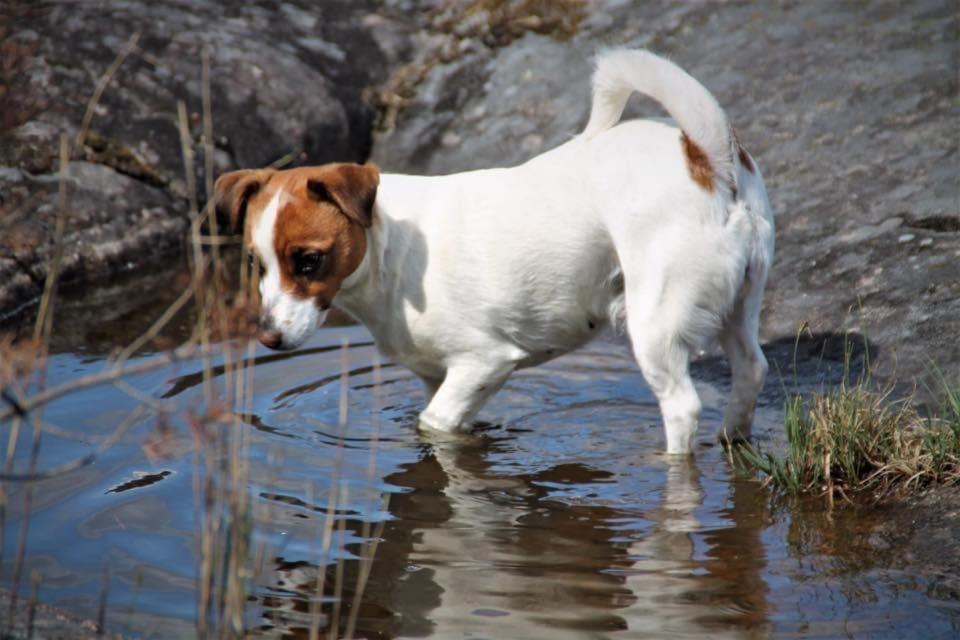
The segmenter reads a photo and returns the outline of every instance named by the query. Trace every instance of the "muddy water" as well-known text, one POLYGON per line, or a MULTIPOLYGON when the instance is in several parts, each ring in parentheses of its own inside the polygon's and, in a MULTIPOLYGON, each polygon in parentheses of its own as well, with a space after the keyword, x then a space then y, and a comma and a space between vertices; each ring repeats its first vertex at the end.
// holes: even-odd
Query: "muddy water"
MULTIPOLYGON (((338 559, 342 561, 344 616, 358 598, 358 637, 518 638, 809 637, 948 637, 958 629, 957 602, 942 575, 905 570, 903 540, 885 535, 883 512, 840 511, 827 518, 817 504, 772 508, 769 494, 755 482, 736 478, 722 449, 714 444, 725 384, 722 363, 708 361, 696 369, 705 408, 695 461, 665 458, 657 408, 618 336, 606 336, 580 351, 514 377, 484 411, 476 434, 456 439, 428 437, 413 427, 423 399, 417 379, 386 362, 377 374, 370 337, 360 326, 327 328, 297 352, 279 354, 256 350, 254 406, 244 422, 251 466, 248 494, 256 515, 252 536, 256 555, 245 624, 260 636, 304 635, 318 578, 325 576, 329 605, 338 559), (332 544, 324 555, 320 544, 332 481, 342 492, 332 544), (340 377, 345 339, 349 375, 347 432, 339 447, 340 377), (379 541, 365 592, 355 594, 361 554, 375 536, 379 541)), ((173 638, 194 636, 201 509, 194 486, 196 459, 189 430, 178 424, 168 458, 150 460, 142 447, 156 422, 146 419, 90 466, 35 485, 23 575, 40 577, 40 600, 94 619, 105 593, 107 628, 133 636, 173 638)), ((109 351, 139 334, 174 288, 175 274, 162 273, 109 290, 101 289, 64 300, 48 385, 100 370, 109 351)), ((128 394, 106 385, 49 404, 43 418, 61 430, 43 435, 37 468, 48 469, 89 452, 138 402, 128 394)), ((134 388, 185 409, 201 404, 200 362, 186 361, 127 380, 134 388)), ((23 513, 23 485, 8 485, 9 505, 3 540, 2 586, 9 588, 23 513)), ((768 447, 780 444, 780 398, 775 389, 764 396, 757 427, 768 447)), ((27 468, 29 430, 14 455, 19 471, 27 468)), ((835 374, 818 369, 819 381, 835 374)))

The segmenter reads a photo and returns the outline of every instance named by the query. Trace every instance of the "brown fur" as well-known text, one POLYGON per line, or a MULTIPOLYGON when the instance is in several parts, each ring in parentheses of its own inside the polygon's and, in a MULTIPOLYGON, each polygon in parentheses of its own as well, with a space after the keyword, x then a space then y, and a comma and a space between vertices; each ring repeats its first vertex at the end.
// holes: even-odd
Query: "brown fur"
POLYGON ((689 174, 692 180, 701 187, 708 192, 714 191, 714 171, 711 162, 703 149, 687 136, 686 132, 682 132, 681 137, 681 142, 689 174))
POLYGON ((258 218, 278 190, 282 190, 285 195, 278 212, 274 234, 274 249, 279 259, 281 286, 288 292, 302 298, 313 298, 321 309, 327 309, 343 282, 361 263, 366 251, 366 228, 372 224, 374 202, 379 179, 379 170, 374 165, 331 164, 281 171, 266 170, 233 172, 220 177, 216 182, 215 195, 218 211, 225 210, 232 220, 244 217, 244 242, 249 247, 253 228, 258 218), (326 257, 319 272, 310 276, 297 275, 294 271, 294 253, 298 250, 323 251, 326 257))
POLYGON ((258 170, 241 170, 228 173, 219 177, 215 184, 213 201, 216 213, 229 224, 229 228, 237 232, 243 228, 246 211, 249 201, 261 188, 264 183, 275 172, 266 168, 258 170))

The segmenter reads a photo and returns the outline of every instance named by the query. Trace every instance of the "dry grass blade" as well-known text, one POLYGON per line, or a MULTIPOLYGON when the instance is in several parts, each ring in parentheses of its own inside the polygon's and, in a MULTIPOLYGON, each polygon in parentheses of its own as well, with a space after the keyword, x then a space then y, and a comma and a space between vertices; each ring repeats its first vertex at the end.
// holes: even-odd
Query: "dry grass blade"
MULTIPOLYGON (((45 384, 45 367, 48 339, 52 330, 54 298, 63 254, 62 239, 65 231, 68 199, 67 180, 69 174, 70 146, 65 133, 60 140, 60 173, 58 197, 58 210, 54 233, 53 254, 48 270, 33 335, 33 342, 38 345, 36 362, 32 365, 41 371, 38 387, 42 390, 45 384)), ((135 47, 140 35, 135 32, 99 80, 93 94, 87 103, 85 112, 76 140, 76 148, 81 146, 100 98, 124 60, 135 47)), ((11 622, 13 610, 16 604, 23 558, 26 546, 26 534, 29 524, 32 499, 32 487, 28 486, 24 494, 24 509, 13 575, 13 587, 10 603, 11 622)), ((11 410, 18 414, 14 417, 8 440, 6 460, 4 468, 5 473, 11 473, 21 426, 22 414, 26 413, 25 408, 18 403, 0 415, 0 421, 9 416, 11 410)), ((28 475, 34 474, 43 428, 41 415, 29 415, 33 428, 33 446, 31 452, 28 475)), ((5 504, 0 509, 0 531, 5 530, 5 504)), ((0 538, 0 550, 4 546, 0 538)))
MULTIPOLYGON (((126 58, 138 49, 140 33, 134 33, 99 79, 73 142, 65 134, 61 139, 59 205, 49 270, 32 337, 37 345, 29 370, 39 374, 19 383, 10 362, 0 363, 0 423, 11 425, 0 483, 0 536, 6 497, 4 482, 26 482, 25 503, 12 579, 14 588, 10 611, 15 605, 27 545, 32 483, 68 474, 91 464, 153 414, 165 418, 176 413, 178 400, 161 399, 137 387, 136 376, 189 359, 200 359, 203 399, 181 415, 194 435, 194 490, 199 526, 196 632, 201 637, 244 637, 248 620, 255 502, 250 494, 250 431, 240 417, 254 413, 253 392, 255 343, 249 339, 213 346, 223 336, 235 335, 229 321, 230 313, 244 311, 229 301, 223 259, 231 254, 222 247, 238 239, 221 235, 211 205, 199 209, 196 131, 192 134, 185 102, 177 103, 177 116, 191 229, 189 254, 193 277, 190 285, 136 338, 113 355, 102 370, 47 388, 44 376, 47 347, 52 330, 56 292, 64 254, 63 239, 68 226, 70 158, 92 142, 91 124, 98 104, 126 58), (51 468, 37 469, 40 436, 46 431, 42 416, 47 404, 98 385, 109 385, 137 401, 134 409, 104 435, 76 437, 90 453, 51 468), (134 361, 130 360, 162 332, 193 299, 197 320, 191 340, 178 348, 134 361), (32 424, 33 443, 28 470, 14 465, 17 442, 32 424), (215 356, 222 362, 215 377, 212 361, 215 356)), ((319 570, 311 606, 310 638, 319 638, 323 620, 328 637, 356 634, 358 614, 385 522, 371 519, 363 523, 364 544, 352 604, 343 581, 348 572, 344 554, 338 554, 335 571, 319 570), (323 598, 332 596, 333 607, 327 619, 322 616, 323 598), (324 580, 333 582, 326 595, 324 580)), ((338 508, 348 502, 348 485, 342 481, 349 412, 350 344, 342 341, 337 450, 322 529, 318 534, 320 568, 329 563, 331 545, 346 539, 347 519, 338 515, 338 508)), ((207 198, 213 190, 214 153, 209 49, 202 50, 203 171, 207 198)), ((374 363, 374 419, 367 472, 371 487, 375 486, 376 458, 379 439, 380 368, 374 363)), ((98 618, 99 633, 105 633, 111 567, 103 563, 98 618)), ((242 262, 240 300, 256 300, 257 273, 242 262)), ((67 439, 77 435, 53 424, 49 431, 67 439)), ((34 574, 34 600, 40 577, 34 574)), ((380 509, 388 509, 388 497, 384 497, 380 509)))
POLYGON ((192 283, 174 302, 170 304, 166 310, 157 318, 147 330, 132 342, 117 356, 116 361, 121 363, 127 360, 140 349, 154 339, 173 318, 187 303, 195 294, 194 287, 196 283, 192 283))
MULTIPOLYGON (((348 640, 354 637, 359 614, 363 597, 372 569, 373 562, 387 521, 381 520, 377 525, 371 538, 368 526, 364 530, 364 539, 368 541, 362 552, 355 596, 344 635, 348 640)), ((389 510, 389 494, 385 494, 382 500, 381 508, 384 513, 389 510)))
MULTIPOLYGON (((331 620, 327 635, 328 640, 336 640, 339 636, 339 629, 343 597, 344 567, 344 554, 340 553, 337 559, 335 571, 333 611, 332 609, 331 620)), ((341 517, 338 521, 338 532, 341 543, 346 539, 345 535, 346 517, 341 517)), ((349 485, 344 485, 341 489, 341 503, 345 505, 348 504, 348 493, 349 485)))
POLYGON ((44 339, 49 337, 52 326, 54 295, 59 278, 60 267, 63 254, 63 238, 66 226, 67 210, 67 185, 70 171, 69 148, 66 136, 62 135, 60 139, 60 173, 58 191, 58 213, 55 224, 53 243, 53 254, 49 265, 32 338, 35 343, 45 344, 44 339))
POLYGON ((203 144, 205 193, 208 200, 207 210, 210 232, 210 245, 212 249, 213 261, 218 268, 221 264, 219 249, 220 237, 216 215, 210 215, 209 209, 212 202, 213 187, 214 155, 212 118, 212 103, 210 87, 210 54, 208 46, 202 49, 202 79, 201 83, 202 93, 203 129, 203 144))
POLYGON ((0 480, 7 482, 33 482, 61 476, 93 463, 103 453, 113 446, 136 424, 147 415, 148 411, 145 407, 141 405, 132 410, 127 416, 114 430, 109 436, 105 438, 95 450, 81 457, 53 468, 43 471, 36 471, 32 470, 26 473, 20 473, 4 472, 0 473, 0 480))
POLYGON ((910 399, 894 400, 889 390, 875 391, 867 379, 854 386, 846 386, 810 397, 806 402, 797 397, 788 401, 785 417, 789 447, 784 455, 765 454, 754 448, 745 448, 738 456, 748 467, 765 475, 772 486, 787 494, 823 492, 831 508, 836 494, 849 503, 852 495, 867 496, 874 501, 937 484, 960 484, 960 412, 950 412, 950 399, 958 392, 950 385, 944 385, 947 411, 924 418, 910 399))
POLYGON ((119 68, 130 54, 136 49, 140 36, 140 32, 134 32, 108 68, 98 81, 93 94, 87 104, 81 124, 74 142, 74 149, 81 149, 85 139, 98 103, 119 68))
MULTIPOLYGON (((67 208, 67 180, 69 173, 69 144, 65 135, 60 136, 60 171, 58 201, 58 210, 53 241, 54 247, 33 334, 33 343, 39 346, 35 353, 37 360, 32 366, 41 372, 36 383, 42 391, 46 383, 46 359, 50 334, 52 330, 54 299, 63 252, 63 237, 66 224, 67 208)), ((10 619, 12 620, 17 598, 25 554, 32 507, 33 487, 29 484, 23 494, 23 511, 17 544, 17 550, 12 575, 13 586, 10 601, 10 619)), ((28 466, 27 477, 35 473, 43 431, 42 407, 27 415, 31 423, 33 435, 28 466)), ((8 454, 4 474, 12 470, 14 453, 16 449, 21 420, 18 415, 14 421, 10 436, 8 454)), ((5 525, 5 510, 0 519, 0 526, 5 525)), ((0 481, 7 479, 0 475, 0 481)))
MULTIPOLYGON (((344 635, 348 639, 353 637, 355 631, 363 596, 372 566, 373 561, 385 523, 381 519, 371 539, 370 520, 364 520, 361 536, 366 543, 361 553, 360 564, 360 569, 353 601, 344 635)), ((373 365, 373 401, 371 410, 372 430, 368 460, 367 481, 373 487, 376 473, 377 452, 380 433, 380 415, 382 384, 382 371, 380 365, 379 356, 375 353, 373 365)), ((382 512, 386 512, 389 500, 389 494, 383 497, 382 512)))
POLYGON ((222 352, 219 348, 202 349, 192 345, 185 345, 177 349, 160 354, 148 360, 125 366, 113 366, 97 373, 87 375, 46 389, 20 401, 18 410, 10 406, 0 412, 0 422, 20 412, 28 413, 52 401, 85 388, 96 386, 164 367, 194 357, 208 356, 222 352))

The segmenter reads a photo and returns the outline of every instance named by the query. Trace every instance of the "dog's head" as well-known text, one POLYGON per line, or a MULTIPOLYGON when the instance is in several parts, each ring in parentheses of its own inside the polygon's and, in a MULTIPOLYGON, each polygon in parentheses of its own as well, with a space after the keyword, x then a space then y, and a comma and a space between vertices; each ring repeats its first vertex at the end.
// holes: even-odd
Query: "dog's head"
POLYGON ((299 346, 325 318, 332 301, 344 282, 361 264, 366 252, 366 230, 372 223, 374 202, 379 181, 379 170, 373 165, 329 164, 281 171, 269 170, 242 170, 224 174, 216 181, 214 198, 217 214, 228 220, 236 232, 243 231, 245 246, 259 259, 261 307, 259 338, 264 345, 275 349, 290 349, 299 346))

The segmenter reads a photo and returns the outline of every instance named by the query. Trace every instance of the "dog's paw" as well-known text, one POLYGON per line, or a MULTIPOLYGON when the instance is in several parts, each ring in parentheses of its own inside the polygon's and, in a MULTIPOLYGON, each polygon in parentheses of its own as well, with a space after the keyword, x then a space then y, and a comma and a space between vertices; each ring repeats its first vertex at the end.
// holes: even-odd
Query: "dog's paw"
POLYGON ((466 430, 459 423, 447 420, 429 411, 425 411, 419 414, 418 425, 418 429, 425 432, 454 434, 466 430))

